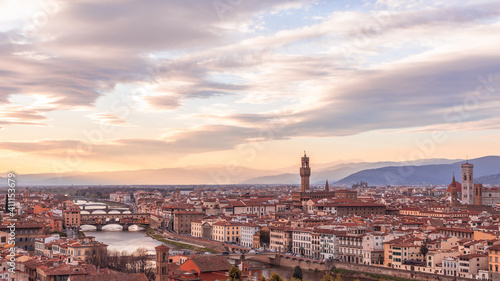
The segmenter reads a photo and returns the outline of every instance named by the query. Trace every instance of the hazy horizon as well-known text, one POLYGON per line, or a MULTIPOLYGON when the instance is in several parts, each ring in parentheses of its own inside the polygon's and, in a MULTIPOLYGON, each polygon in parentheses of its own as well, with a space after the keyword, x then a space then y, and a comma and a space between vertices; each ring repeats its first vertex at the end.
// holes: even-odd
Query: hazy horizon
POLYGON ((304 149, 317 164, 357 159, 361 162, 395 161, 409 162, 432 158, 465 159, 500 154, 500 78, 498 49, 500 45, 500 3, 493 1, 307 1, 303 0, 249 1, 148 1, 82 0, 74 1, 2 0, 0 4, 0 162, 0 171, 15 171, 19 174, 116 171, 209 166, 273 171, 297 165, 304 149))

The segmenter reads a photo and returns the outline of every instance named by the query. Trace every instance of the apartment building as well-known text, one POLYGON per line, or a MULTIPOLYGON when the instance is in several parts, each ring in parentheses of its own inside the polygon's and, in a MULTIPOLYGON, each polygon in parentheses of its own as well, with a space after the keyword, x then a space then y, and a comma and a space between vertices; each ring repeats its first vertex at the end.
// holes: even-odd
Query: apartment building
POLYGON ((339 255, 341 261, 351 263, 357 263, 355 264, 363 263, 363 238, 366 233, 366 228, 359 227, 348 228, 347 232, 338 235, 339 255))
POLYGON ((292 231, 292 252, 297 255, 300 255, 306 257, 312 257, 312 230, 308 229, 296 229, 292 231))
POLYGON ((460 277, 467 278, 476 279, 479 270, 484 270, 488 269, 488 255, 484 254, 469 254, 463 255, 458 256, 458 276, 460 277))
POLYGON ((258 232, 260 230, 260 226, 256 224, 248 223, 242 223, 240 228, 241 230, 241 234, 240 245, 245 247, 252 248, 254 243, 253 238, 254 234, 258 232))
POLYGON ((270 248, 272 251, 288 253, 288 252, 292 252, 292 233, 293 233, 291 228, 282 226, 271 226, 273 227, 269 227, 270 231, 270 248))
POLYGON ((367 233, 363 238, 362 246, 363 248, 363 264, 372 265, 382 265, 384 257, 384 241, 386 234, 381 233, 372 232, 374 233, 367 233))
POLYGON ((174 222, 173 227, 175 232, 179 234, 191 234, 191 223, 196 220, 200 220, 206 215, 202 212, 188 211, 179 211, 174 213, 174 222))
POLYGON ((212 239, 217 241, 231 243, 239 243, 241 238, 241 223, 235 222, 229 222, 221 221, 213 223, 212 239))

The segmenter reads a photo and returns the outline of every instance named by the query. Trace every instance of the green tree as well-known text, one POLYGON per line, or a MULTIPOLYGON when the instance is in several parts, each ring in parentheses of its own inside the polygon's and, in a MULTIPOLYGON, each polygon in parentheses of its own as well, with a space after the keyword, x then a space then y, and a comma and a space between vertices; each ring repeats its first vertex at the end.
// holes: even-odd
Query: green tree
POLYGON ((285 281, 277 272, 273 272, 271 276, 268 280, 269 281, 285 281))
MULTIPOLYGON (((321 280, 322 281, 334 281, 334 278, 328 273, 328 272, 324 274, 321 280)), ((341 279, 338 280, 336 279, 341 277, 339 276, 341 275, 337 275, 337 278, 335 279, 337 281, 341 281, 341 279)))
POLYGON ((334 280, 335 281, 342 281, 342 279, 340 275, 341 274, 337 274, 334 280))
POLYGON ((427 243, 423 243, 420 248, 420 253, 423 257, 424 265, 425 267, 427 263, 426 260, 426 256, 429 250, 426 244, 427 243))
POLYGON ((240 281, 241 279, 242 272, 241 271, 238 267, 232 266, 232 267, 229 272, 229 276, 231 281, 240 281))
POLYGON ((260 240, 261 244, 263 243, 267 243, 266 244, 270 243, 270 232, 268 231, 261 230, 260 233, 260 240))
POLYGON ((302 270, 300 266, 296 266, 294 269, 294 271, 292 277, 298 279, 298 280, 302 280, 303 278, 303 274, 302 270))
POLYGON ((261 274, 260 281, 266 281, 266 278, 262 275, 261 274))

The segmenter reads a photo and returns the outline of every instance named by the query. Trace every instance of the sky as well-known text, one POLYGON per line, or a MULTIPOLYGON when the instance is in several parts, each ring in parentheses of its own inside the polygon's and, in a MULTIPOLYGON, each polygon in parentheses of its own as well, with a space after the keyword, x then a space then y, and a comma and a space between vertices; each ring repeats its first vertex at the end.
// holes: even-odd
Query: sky
POLYGON ((417 165, 421 159, 436 158, 462 159, 500 154, 500 17, 500 3, 496 1, 424 1, 412 0, 344 1, 263 0, 0 0, 0 171, 23 173, 60 173, 74 171, 109 171, 207 166, 240 167, 266 170, 298 165, 305 150, 312 164, 345 161, 402 161, 417 165))

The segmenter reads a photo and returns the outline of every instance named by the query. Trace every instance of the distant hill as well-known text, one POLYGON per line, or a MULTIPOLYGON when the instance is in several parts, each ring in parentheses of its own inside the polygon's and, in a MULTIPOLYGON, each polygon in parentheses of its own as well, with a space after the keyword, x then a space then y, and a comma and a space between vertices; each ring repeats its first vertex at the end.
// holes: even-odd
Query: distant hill
MULTIPOLYGON (((316 169, 314 163, 311 164, 311 169, 312 171, 310 181, 312 185, 323 185, 327 179, 332 183, 342 179, 357 172, 367 169, 372 169, 390 166, 400 166, 405 164, 402 162, 395 162, 386 161, 382 162, 370 162, 348 163, 341 163, 330 165, 321 165, 323 168, 316 169)), ((275 175, 253 178, 243 181, 242 184, 300 184, 299 165, 289 168, 289 172, 275 175)), ((461 161, 456 159, 428 159, 421 161, 421 164, 446 164, 461 161)))
MULTIPOLYGON (((337 182, 337 184, 344 185, 351 185, 362 180, 366 182, 370 185, 445 185, 450 183, 454 172, 458 181, 461 176, 461 165, 465 161, 461 161, 450 164, 425 165, 419 166, 401 166, 397 167, 393 166, 374 169, 363 170, 348 176, 337 182)), ((483 177, 498 174, 500 173, 500 156, 489 156, 470 160, 468 162, 474 164, 474 175, 477 181, 483 177)))
POLYGON ((496 185, 500 186, 500 174, 497 174, 493 175, 485 176, 477 178, 476 177, 476 181, 479 183, 492 185, 496 185))

